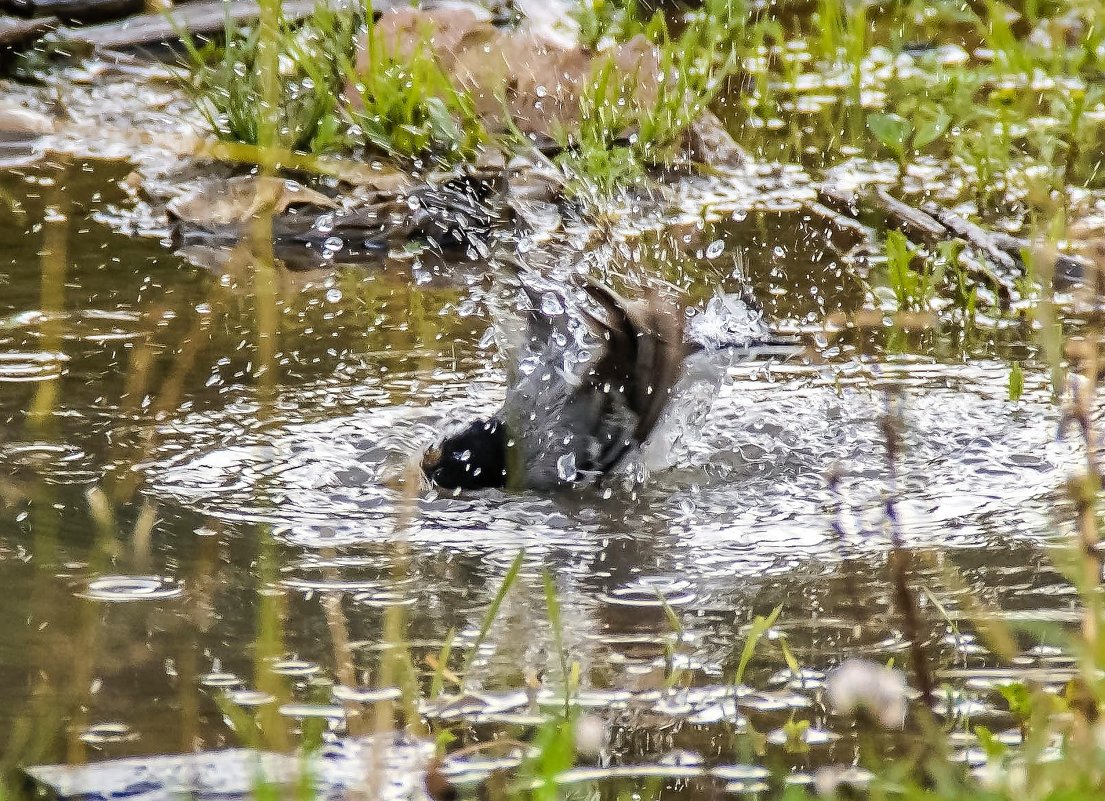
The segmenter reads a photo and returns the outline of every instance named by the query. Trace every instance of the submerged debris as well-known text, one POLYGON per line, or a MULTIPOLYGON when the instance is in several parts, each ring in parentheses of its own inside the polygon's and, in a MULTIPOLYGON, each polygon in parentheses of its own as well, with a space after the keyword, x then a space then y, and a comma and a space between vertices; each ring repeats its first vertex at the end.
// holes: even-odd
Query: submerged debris
MULTIPOLYGON (((983 285, 994 289, 1003 305, 1007 306, 1017 292, 1016 281, 1027 273, 1024 254, 1032 250, 1032 243, 1025 239, 998 232, 989 232, 952 210, 943 207, 933 201, 927 201, 918 209, 894 197, 880 185, 866 191, 851 191, 831 183, 821 185, 818 191, 819 201, 837 213, 858 221, 863 216, 872 214, 882 217, 887 228, 901 231, 911 239, 932 247, 957 238, 970 250, 959 254, 959 263, 983 285)), ((1086 262, 1080 256, 1056 253, 1054 257, 1054 276, 1061 285, 1081 280, 1086 271, 1086 262)))
POLYGON ((469 176, 454 176, 412 187, 402 194, 371 193, 366 196, 330 197, 294 181, 270 177, 245 176, 201 182, 190 193, 173 198, 165 206, 176 248, 189 249, 197 246, 225 248, 229 258, 232 246, 251 235, 251 223, 260 216, 271 216, 274 256, 296 270, 328 264, 380 260, 393 247, 409 242, 423 242, 439 252, 486 254, 504 211, 487 191, 487 185, 469 176))
POLYGON ((216 179, 207 182, 188 194, 174 198, 165 205, 169 221, 214 227, 243 225, 262 214, 282 215, 291 208, 312 207, 323 209, 338 209, 338 205, 334 200, 293 180, 262 176, 240 176, 224 181, 216 179))

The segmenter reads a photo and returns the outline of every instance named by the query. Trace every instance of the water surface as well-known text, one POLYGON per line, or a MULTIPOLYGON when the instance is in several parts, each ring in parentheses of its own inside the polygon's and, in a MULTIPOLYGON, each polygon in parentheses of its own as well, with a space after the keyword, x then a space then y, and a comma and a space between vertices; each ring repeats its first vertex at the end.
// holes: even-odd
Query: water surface
POLYGON ((533 722, 524 688, 536 684, 538 702, 554 705, 560 669, 546 619, 542 567, 556 578, 570 654, 582 664, 582 700, 608 723, 608 765, 729 767, 732 792, 758 786, 761 766, 803 777, 822 764, 852 764, 856 742, 849 722, 828 712, 820 690, 825 672, 850 655, 904 659, 905 641, 890 599, 886 497, 894 497, 915 562, 931 659, 953 692, 946 714, 1013 730, 993 687, 1030 670, 1059 685, 1071 660, 1053 636, 1023 635, 1013 668, 989 652, 963 614, 979 600, 1004 620, 1065 625, 1077 620, 1076 595, 1051 565, 1048 549, 1064 531, 1063 482, 1078 461, 1076 446, 1057 440, 1058 415, 1028 330, 1016 322, 895 335, 813 337, 830 315, 871 306, 867 265, 847 256, 818 221, 795 209, 739 211, 688 234, 645 238, 643 251, 698 303, 743 272, 771 319, 817 343, 802 359, 732 367, 701 432, 679 445, 674 465, 639 487, 550 497, 496 492, 454 497, 423 488, 408 502, 401 480, 404 466, 447 420, 494 411, 503 396, 503 375, 470 263, 445 264, 428 272, 409 260, 276 275, 278 326, 272 370, 259 376, 258 300, 241 277, 197 268, 156 240, 113 231, 127 166, 69 158, 4 172, 0 190, 20 201, 0 226, 0 582, 8 598, 0 629, 0 748, 22 764, 100 759, 240 745, 217 701, 224 693, 245 709, 268 701, 255 667, 267 601, 280 600, 279 674, 285 696, 269 704, 291 722, 320 717, 335 736, 355 729, 376 696, 385 612, 402 605, 418 669, 456 631, 455 668, 511 561, 524 548, 524 571, 473 668, 468 702, 427 706, 425 713, 466 740, 533 722), (731 684, 749 621, 780 606, 779 622, 736 694, 731 684), (896 483, 891 484, 881 422, 893 395, 900 402, 907 433, 896 483), (792 717, 811 721, 807 750, 787 748, 781 726, 792 717), (1019 403, 1007 398, 1009 358, 1025 362, 1027 392, 1019 403), (748 726, 769 734, 766 755, 746 752, 748 726), (791 676, 774 641, 784 636, 804 672, 791 676), (675 611, 683 633, 674 632, 663 603, 675 611))

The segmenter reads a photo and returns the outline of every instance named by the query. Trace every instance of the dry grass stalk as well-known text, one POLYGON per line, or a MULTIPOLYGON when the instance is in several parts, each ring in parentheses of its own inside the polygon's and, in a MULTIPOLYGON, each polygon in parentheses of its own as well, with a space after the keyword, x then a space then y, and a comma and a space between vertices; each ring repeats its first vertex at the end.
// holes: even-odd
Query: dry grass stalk
POLYGON ((918 604, 909 583, 910 558, 904 544, 896 503, 898 484, 897 464, 902 452, 903 430, 899 396, 887 389, 887 408, 882 423, 887 459, 889 482, 888 492, 885 503, 885 510, 889 524, 892 548, 889 563, 895 604, 902 621, 903 630, 910 645, 911 663, 916 683, 924 701, 931 708, 935 698, 935 682, 924 648, 922 636, 922 624, 918 604))

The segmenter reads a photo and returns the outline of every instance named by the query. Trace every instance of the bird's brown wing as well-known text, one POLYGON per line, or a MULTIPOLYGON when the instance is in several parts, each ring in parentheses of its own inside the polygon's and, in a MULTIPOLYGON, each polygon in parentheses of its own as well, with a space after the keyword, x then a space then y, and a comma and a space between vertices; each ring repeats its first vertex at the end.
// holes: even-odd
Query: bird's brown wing
POLYGON ((592 316, 608 344, 605 353, 595 366, 592 381, 600 386, 608 383, 621 390, 637 420, 634 437, 637 443, 644 442, 655 427, 675 385, 679 378, 686 349, 683 343, 683 315, 679 305, 652 291, 642 301, 630 302, 607 287, 588 280, 585 284, 586 293, 604 310, 606 319, 592 316))

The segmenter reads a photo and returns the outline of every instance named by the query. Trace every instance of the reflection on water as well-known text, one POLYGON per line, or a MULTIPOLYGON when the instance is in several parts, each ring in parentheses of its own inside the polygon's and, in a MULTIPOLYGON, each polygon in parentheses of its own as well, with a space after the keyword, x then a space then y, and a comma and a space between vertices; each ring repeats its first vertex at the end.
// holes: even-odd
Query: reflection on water
MULTIPOLYGON (((640 778, 643 763, 664 780, 719 778, 735 792, 761 786, 767 768, 804 775, 820 764, 853 762, 855 735, 821 700, 825 671, 849 654, 884 660, 905 650, 886 575, 886 466, 880 423, 888 386, 903 393, 907 429, 898 502, 922 584, 944 608, 922 599, 938 676, 955 689, 943 714, 956 717, 963 759, 973 759, 964 717, 1014 736, 993 688, 1016 672, 1059 686, 1072 660, 1055 642, 1025 637, 1013 670, 993 657, 965 618, 969 598, 980 598, 1007 619, 1069 624, 1077 598, 1048 561, 1056 498, 1074 454, 1056 435, 1042 367, 1027 361, 1028 392, 1020 404, 1006 401, 1006 354, 1025 345, 1018 326, 913 337, 907 357, 877 346, 827 341, 817 359, 734 367, 699 436, 678 451, 675 465, 638 487, 568 496, 492 493, 455 497, 422 491, 403 552, 395 549, 401 470, 446 418, 491 412, 502 400, 502 378, 475 280, 450 280, 447 269, 423 282, 411 262, 343 268, 277 284, 280 342, 270 415, 258 414, 254 305, 233 275, 202 273, 151 242, 117 236, 91 218, 122 200, 111 167, 74 165, 63 294, 44 309, 40 260, 48 200, 30 193, 22 223, 0 227, 0 578, 9 598, 0 629, 0 732, 9 760, 45 762, 209 749, 239 743, 216 700, 225 690, 238 708, 265 708, 301 726, 315 718, 331 733, 363 731, 368 708, 396 691, 379 685, 384 615, 402 606, 416 667, 427 681, 448 631, 455 630, 454 661, 478 641, 481 618, 518 549, 527 551, 518 584, 474 660, 466 692, 424 702, 423 715, 466 739, 532 723, 541 709, 558 705, 559 660, 548 634, 541 567, 551 570, 560 597, 567 647, 581 665, 580 703, 607 719, 611 763, 640 778), (781 604, 780 620, 739 687, 732 682, 749 621, 781 604), (277 598, 284 630, 267 644, 279 686, 259 681, 253 651, 263 634, 258 607, 277 598), (54 387, 49 425, 35 426, 27 413, 46 384, 54 387), (768 734, 766 755, 741 753, 733 734, 751 729, 768 734), (781 728, 794 715, 811 721, 799 749, 781 728), (773 643, 783 636, 804 670, 791 674, 773 643)), ((800 212, 778 212, 727 220, 682 241, 664 242, 666 275, 700 301, 732 280, 735 253, 771 317, 799 329, 865 303, 865 284, 800 212)), ((482 775, 497 763, 484 757, 447 768, 456 776, 482 775)), ((25 191, 23 175, 3 179, 25 191)))

